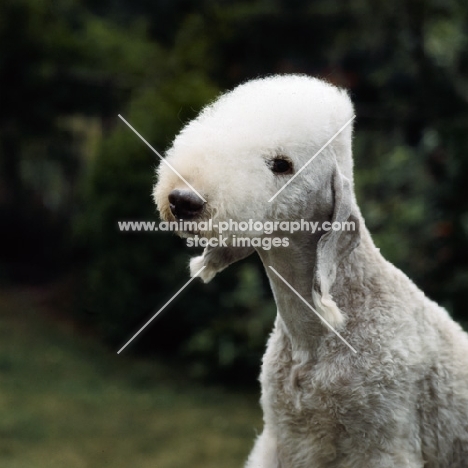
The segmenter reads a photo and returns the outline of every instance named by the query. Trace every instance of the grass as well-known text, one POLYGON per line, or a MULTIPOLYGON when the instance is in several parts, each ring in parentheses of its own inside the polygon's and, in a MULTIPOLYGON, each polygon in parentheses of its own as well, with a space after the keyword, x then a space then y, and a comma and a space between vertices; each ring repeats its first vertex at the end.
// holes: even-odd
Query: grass
POLYGON ((1 468, 127 468, 238 467, 242 466, 262 425, 257 395, 231 393, 217 388, 207 388, 184 379, 183 375, 159 363, 139 361, 108 351, 91 337, 78 332, 71 324, 51 318, 50 313, 37 303, 34 292, 22 291, 0 291, 0 463, 1 468))

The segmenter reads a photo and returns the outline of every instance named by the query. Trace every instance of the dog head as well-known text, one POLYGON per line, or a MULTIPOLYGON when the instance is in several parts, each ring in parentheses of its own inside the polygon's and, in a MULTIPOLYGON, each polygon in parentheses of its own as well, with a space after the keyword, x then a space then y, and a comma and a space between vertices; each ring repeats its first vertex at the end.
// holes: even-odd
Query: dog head
MULTIPOLYGON (((269 77, 248 82, 223 95, 205 109, 179 133, 167 153, 166 164, 161 164, 158 171, 158 182, 154 189, 154 198, 164 220, 180 219, 199 221, 213 219, 213 231, 199 233, 205 237, 217 236, 216 226, 219 222, 233 220, 238 223, 253 220, 263 222, 302 219, 335 222, 349 221, 358 222, 357 208, 353 191, 352 154, 351 149, 353 106, 346 92, 326 82, 305 76, 291 75, 269 77)), ((358 244, 359 236, 357 228, 353 233, 331 230, 321 236, 317 242, 312 293, 317 306, 335 324, 340 321, 340 314, 329 294, 336 273, 336 265, 358 244)), ((235 234, 249 235, 244 231, 235 234)))

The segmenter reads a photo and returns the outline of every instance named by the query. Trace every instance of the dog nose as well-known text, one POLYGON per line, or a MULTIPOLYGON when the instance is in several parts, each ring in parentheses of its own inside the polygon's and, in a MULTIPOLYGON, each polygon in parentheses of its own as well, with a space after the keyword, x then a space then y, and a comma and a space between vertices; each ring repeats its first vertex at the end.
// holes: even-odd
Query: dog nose
POLYGON ((176 218, 185 220, 192 219, 199 215, 202 211, 204 204, 203 200, 193 192, 189 190, 184 190, 176 189, 171 191, 168 197, 170 209, 172 213, 176 218))

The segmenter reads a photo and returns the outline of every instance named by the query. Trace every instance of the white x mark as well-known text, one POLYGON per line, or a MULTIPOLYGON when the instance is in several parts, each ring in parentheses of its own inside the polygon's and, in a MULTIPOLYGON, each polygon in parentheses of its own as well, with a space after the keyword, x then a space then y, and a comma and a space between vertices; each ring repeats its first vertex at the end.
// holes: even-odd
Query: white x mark
POLYGON ((268 201, 270 202, 280 193, 300 174, 319 154, 339 135, 355 118, 354 116, 346 122, 323 146, 296 172, 294 176, 287 181, 268 201))
POLYGON ((164 163, 180 178, 184 181, 187 186, 191 188, 193 192, 195 192, 206 204, 206 201, 202 195, 178 172, 159 152, 150 145, 146 139, 142 137, 143 136, 118 113, 118 117, 138 136, 161 160, 164 163))

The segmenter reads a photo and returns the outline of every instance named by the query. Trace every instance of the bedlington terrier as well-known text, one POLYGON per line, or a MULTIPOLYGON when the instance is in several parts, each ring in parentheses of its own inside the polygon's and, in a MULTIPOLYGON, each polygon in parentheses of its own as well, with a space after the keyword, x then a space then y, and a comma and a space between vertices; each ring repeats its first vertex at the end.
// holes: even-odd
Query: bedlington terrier
POLYGON ((262 260, 272 288, 278 312, 262 363, 261 378, 264 427, 247 461, 246 468, 468 468, 468 337, 443 309, 426 297, 406 275, 384 259, 373 243, 357 204, 353 189, 352 125, 345 125, 355 114, 347 92, 319 79, 292 75, 252 80, 221 96, 184 127, 167 152, 167 164, 161 164, 153 196, 164 220, 212 221, 213 226, 199 225, 181 229, 180 235, 215 240, 190 262, 192 276, 204 266, 199 276, 206 282, 229 265, 256 251, 262 260), (280 223, 294 220, 318 223, 318 229, 287 232, 287 243, 280 223), (220 226, 230 225, 224 245, 220 240, 220 226), (346 222, 355 229, 325 229, 346 222), (237 237, 248 238, 252 243, 236 246, 237 237), (337 136, 315 158, 311 158, 341 129, 337 136), (271 228, 257 231, 258 221, 271 228))

